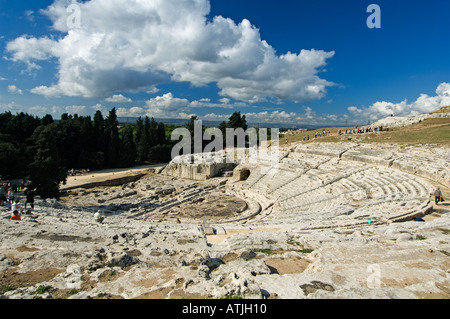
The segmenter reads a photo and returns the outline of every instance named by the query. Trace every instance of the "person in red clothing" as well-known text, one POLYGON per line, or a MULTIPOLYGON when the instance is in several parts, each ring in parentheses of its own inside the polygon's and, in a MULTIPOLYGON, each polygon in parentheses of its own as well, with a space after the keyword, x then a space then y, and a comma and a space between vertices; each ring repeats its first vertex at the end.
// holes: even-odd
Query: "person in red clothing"
POLYGON ((22 221, 21 220, 21 216, 17 210, 15 210, 10 218, 10 220, 22 221))

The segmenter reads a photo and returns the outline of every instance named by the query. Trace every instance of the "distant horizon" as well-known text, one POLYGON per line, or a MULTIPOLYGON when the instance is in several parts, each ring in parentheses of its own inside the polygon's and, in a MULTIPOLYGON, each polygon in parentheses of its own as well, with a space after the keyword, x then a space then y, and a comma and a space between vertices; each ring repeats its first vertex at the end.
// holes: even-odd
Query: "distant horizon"
MULTIPOLYGON (((312 126, 295 124, 285 123, 263 123, 247 121, 250 126, 257 127, 277 128, 290 129, 288 128, 296 129, 300 129, 304 128, 306 129, 323 127, 319 126, 310 125, 312 126)), ((167 125, 173 124, 174 125, 180 125, 188 123, 191 120, 187 119, 182 119, 160 118, 154 118, 156 122, 161 122, 167 125)), ((135 123, 139 117, 118 117, 119 124, 125 124, 131 122, 135 123)), ((214 127, 219 125, 223 121, 203 120, 200 119, 203 125, 207 127, 214 127)))

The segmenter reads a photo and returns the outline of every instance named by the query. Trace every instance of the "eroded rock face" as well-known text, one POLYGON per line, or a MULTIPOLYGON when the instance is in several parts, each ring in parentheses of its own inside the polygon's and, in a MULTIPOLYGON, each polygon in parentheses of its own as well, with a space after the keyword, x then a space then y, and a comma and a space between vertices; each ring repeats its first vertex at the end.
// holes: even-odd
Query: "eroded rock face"
POLYGON ((397 116, 389 117, 382 119, 372 124, 373 127, 383 126, 384 127, 403 127, 418 123, 426 119, 435 118, 450 118, 450 113, 446 107, 447 111, 443 107, 441 110, 442 112, 429 113, 425 114, 421 114, 414 116, 401 117, 397 116))
POLYGON ((284 151, 277 166, 239 164, 234 170, 241 177, 249 170, 247 178, 220 177, 202 181, 185 180, 165 175, 150 175, 120 186, 86 189, 75 189, 59 203, 46 203, 37 198, 35 210, 19 222, 9 220, 10 212, 5 208, 0 208, 0 288, 0 295, 4 298, 190 298, 449 298, 450 277, 448 269, 450 218, 444 207, 433 209, 430 195, 437 180, 443 185, 449 182, 449 150, 445 148, 360 146, 356 144, 322 145, 314 149, 299 146, 284 151), (103 223, 94 222, 93 215, 100 208, 105 216, 103 223), (412 220, 420 215, 426 222, 412 220))
POLYGON ((223 151, 221 152, 208 153, 179 156, 175 158, 162 170, 162 174, 184 179, 203 181, 214 177, 226 171, 232 171, 236 165, 234 161, 228 158, 227 152, 223 151))

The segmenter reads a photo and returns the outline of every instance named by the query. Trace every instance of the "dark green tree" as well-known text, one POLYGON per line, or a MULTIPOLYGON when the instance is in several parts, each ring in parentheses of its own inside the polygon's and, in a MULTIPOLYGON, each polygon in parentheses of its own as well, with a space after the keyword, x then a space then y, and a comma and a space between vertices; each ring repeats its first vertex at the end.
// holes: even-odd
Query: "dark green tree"
POLYGON ((162 122, 158 124, 157 133, 157 145, 163 145, 167 144, 166 137, 166 131, 165 126, 163 122, 162 122))
MULTIPOLYGON (((227 123, 227 128, 229 128, 236 129, 241 128, 245 131, 248 127, 245 115, 241 116, 240 112, 235 111, 230 117, 228 122, 227 123)), ((238 141, 236 136, 235 135, 234 142, 234 146, 238 146, 238 141)), ((226 135, 224 135, 225 141, 226 139, 226 135)))
POLYGON ((119 124, 117 119, 115 107, 110 111, 106 121, 105 130, 106 142, 106 146, 107 148, 106 153, 107 167, 112 168, 117 167, 118 163, 118 154, 120 145, 120 141, 118 129, 119 124))
POLYGON ((93 125, 93 133, 92 142, 94 145, 94 150, 91 156, 91 161, 94 168, 101 168, 105 165, 106 159, 106 146, 105 125, 105 121, 101 112, 101 111, 97 110, 94 116, 92 127, 93 125))
POLYGON ((227 122, 223 121, 219 124, 219 126, 218 127, 222 133, 223 138, 223 142, 225 146, 226 138, 226 129, 228 125, 227 122))
POLYGON ((32 182, 31 188, 34 189, 37 195, 44 199, 49 198, 60 199, 60 184, 65 182, 67 177, 67 168, 63 167, 61 164, 60 150, 58 146, 60 143, 60 133, 58 133, 59 127, 55 124, 50 124, 40 133, 36 142, 37 152, 34 161, 29 166, 29 176, 32 182))
POLYGON ((136 123, 135 142, 137 153, 137 157, 138 161, 142 162, 146 160, 145 146, 145 142, 144 137, 145 139, 144 123, 141 117, 139 117, 136 123))
POLYGON ((157 145, 158 143, 158 124, 152 116, 149 127, 149 148, 151 148, 157 145))
POLYGON ((54 121, 53 117, 51 116, 53 115, 48 114, 44 116, 41 121, 41 125, 44 125, 45 126, 53 123, 54 121))
POLYGON ((149 159, 150 150, 151 146, 151 124, 150 119, 147 115, 144 120, 144 131, 143 138, 142 138, 140 146, 141 146, 142 157, 144 161, 148 161, 149 159))
POLYGON ((29 162, 33 159, 34 155, 33 150, 34 142, 31 138, 35 129, 41 124, 40 119, 24 113, 13 115, 9 112, 0 114, 0 176, 11 179, 16 178, 22 178, 26 176, 29 162))
POLYGON ((9 179, 22 178, 26 175, 26 169, 24 164, 26 164, 25 159, 19 148, 13 143, 5 142, 0 142, 0 177, 5 179, 9 179))
POLYGON ((127 123, 122 130, 122 134, 119 153, 119 165, 122 167, 129 167, 134 165, 137 155, 136 145, 135 144, 133 134, 133 127, 127 123))
POLYGON ((227 127, 236 129, 237 128, 242 128, 245 130, 244 131, 248 129, 248 127, 245 115, 241 116, 241 113, 236 111, 231 115, 227 124, 227 127))
MULTIPOLYGON (((185 126, 189 131, 191 136, 191 152, 194 153, 195 151, 194 141, 195 137, 195 122, 199 120, 197 116, 191 116, 190 120, 189 121, 185 126)), ((205 126, 202 125, 201 131, 202 132, 198 134, 201 134, 201 143, 202 150, 205 145, 206 145, 207 141, 203 141, 203 135, 205 130, 205 126)))

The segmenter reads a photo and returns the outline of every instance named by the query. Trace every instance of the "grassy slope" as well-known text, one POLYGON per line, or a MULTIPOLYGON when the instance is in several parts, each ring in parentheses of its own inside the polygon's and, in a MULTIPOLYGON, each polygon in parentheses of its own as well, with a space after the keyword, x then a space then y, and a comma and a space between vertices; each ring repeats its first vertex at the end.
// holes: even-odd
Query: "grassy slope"
POLYGON ((314 133, 323 131, 323 129, 314 130, 304 133, 292 136, 288 136, 280 138, 280 146, 285 146, 301 142, 304 135, 310 135, 310 141, 305 143, 322 142, 343 142, 348 141, 362 143, 383 143, 409 145, 426 144, 436 144, 442 146, 450 146, 450 118, 438 118, 434 119, 428 119, 413 125, 401 128, 396 128, 392 129, 388 132, 376 133, 355 134, 338 136, 338 130, 344 131, 352 127, 334 128, 323 128, 327 131, 330 131, 330 136, 314 139, 314 133))

